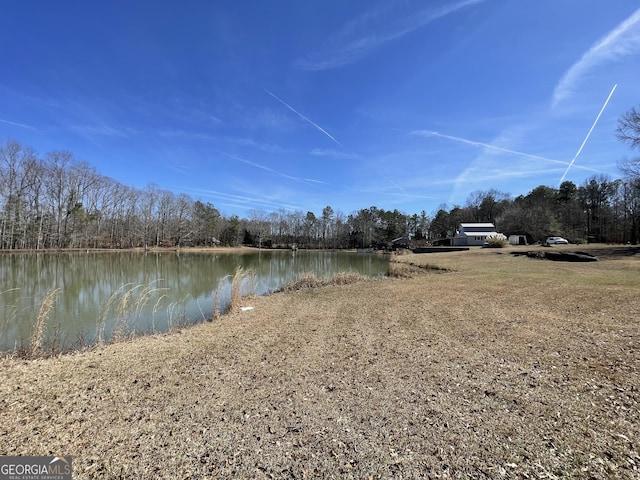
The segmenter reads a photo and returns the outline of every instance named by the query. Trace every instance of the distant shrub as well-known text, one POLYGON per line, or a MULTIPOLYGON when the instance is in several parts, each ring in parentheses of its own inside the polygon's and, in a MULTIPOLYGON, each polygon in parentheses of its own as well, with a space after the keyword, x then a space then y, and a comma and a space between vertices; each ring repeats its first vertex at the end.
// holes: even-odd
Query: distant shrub
POLYGON ((498 235, 494 235, 487 237, 486 242, 487 246, 491 248, 502 248, 508 245, 508 240, 506 236, 502 234, 496 234, 498 235))

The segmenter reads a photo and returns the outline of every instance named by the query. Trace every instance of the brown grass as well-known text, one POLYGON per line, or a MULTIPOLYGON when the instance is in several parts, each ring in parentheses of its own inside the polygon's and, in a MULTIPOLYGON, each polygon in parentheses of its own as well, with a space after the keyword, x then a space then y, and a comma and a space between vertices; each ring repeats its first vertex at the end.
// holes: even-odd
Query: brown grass
POLYGON ((41 302, 39 311, 33 329, 31 339, 31 345, 29 353, 30 358, 34 358, 40 355, 42 351, 42 341, 44 336, 47 320, 51 311, 55 305, 55 302, 60 292, 59 287, 48 291, 41 302))
POLYGON ((443 268, 433 264, 421 262, 416 263, 406 258, 399 259, 396 257, 392 257, 389 263, 388 272, 388 276, 394 278, 411 278, 426 271, 435 272, 445 272, 450 270, 447 268, 443 268))
POLYGON ((289 283, 281 288, 279 292, 291 292, 300 290, 320 288, 321 287, 350 284, 365 280, 370 280, 370 277, 368 277, 356 272, 340 272, 334 275, 327 277, 318 277, 314 272, 304 272, 289 283))
MULTIPOLYGON (((230 313, 240 308, 245 297, 253 294, 254 288, 255 276, 253 272, 245 270, 241 267, 238 267, 230 281, 230 297, 228 305, 226 306, 225 313, 230 313)), ((216 298, 213 303, 218 303, 219 301, 218 293, 216 291, 216 298)), ((220 305, 216 305, 217 308, 220 305)))
MULTIPOLYGON (((155 331, 154 315, 161 307, 161 302, 166 296, 160 292, 167 290, 157 285, 163 280, 157 279, 146 285, 142 284, 136 285, 132 283, 124 284, 113 293, 101 308, 101 312, 96 324, 96 343, 103 344, 107 341, 112 342, 122 341, 136 336, 142 317, 142 313, 147 304, 154 300, 152 312, 152 331, 155 331), (113 332, 110 338, 105 338, 105 331, 107 320, 112 315, 115 319, 113 332)), ((167 309, 170 316, 172 306, 167 309)))
POLYGON ((169 334, 140 338, 58 358, 28 360, 0 359, 0 454, 73 454, 76 478, 638 478, 640 465, 640 297, 640 255, 602 256, 600 262, 583 264, 553 262, 509 255, 510 248, 404 256, 408 263, 446 268, 446 275, 422 271, 402 280, 370 280, 252 298, 253 311, 235 310, 218 322, 203 324, 169 334))

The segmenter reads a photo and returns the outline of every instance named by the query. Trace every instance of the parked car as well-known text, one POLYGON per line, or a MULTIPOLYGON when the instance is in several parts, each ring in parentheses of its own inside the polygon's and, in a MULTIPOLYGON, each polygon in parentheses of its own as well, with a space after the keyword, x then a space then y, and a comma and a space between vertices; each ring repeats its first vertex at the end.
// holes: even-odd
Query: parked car
POLYGON ((545 242, 547 245, 558 244, 569 244, 568 240, 564 239, 566 238, 560 237, 555 236, 553 237, 548 237, 545 242))

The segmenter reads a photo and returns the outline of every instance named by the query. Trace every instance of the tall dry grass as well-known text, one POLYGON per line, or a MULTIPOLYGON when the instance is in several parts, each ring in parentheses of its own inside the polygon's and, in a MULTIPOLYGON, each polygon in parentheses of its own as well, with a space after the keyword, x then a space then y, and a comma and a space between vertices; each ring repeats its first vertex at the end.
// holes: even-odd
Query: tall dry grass
MULTIPOLYGON (((4 300, 2 303, 4 307, 2 312, 0 312, 2 324, 2 331, 4 331, 11 325, 15 324, 17 316, 18 309, 17 305, 6 303, 4 300)), ((19 288, 12 288, 0 292, 0 297, 11 292, 18 291, 21 289, 19 288)))
POLYGON ((221 284, 221 280, 218 285, 218 288, 216 288, 213 301, 212 320, 219 320, 221 315, 220 308, 220 300, 221 284))
POLYGON ((35 322, 31 338, 31 344, 29 352, 29 356, 33 358, 39 356, 42 352, 42 340, 43 340, 46 327, 46 323, 50 313, 54 306, 57 298, 60 292, 60 288, 55 288, 48 291, 41 302, 39 312, 35 322))
POLYGON ((220 280, 214 294, 212 314, 212 320, 218 320, 223 315, 240 308, 243 299, 249 296, 254 295, 255 291, 255 283, 256 277, 254 272, 238 266, 233 276, 227 275, 220 280), (226 289, 228 283, 229 285, 229 302, 223 307, 221 306, 223 293, 226 289))
MULTIPOLYGON (((101 344, 106 341, 105 335, 105 331, 107 320, 112 316, 116 318, 112 335, 114 339, 122 339, 136 334, 137 321, 142 317, 143 310, 155 296, 159 295, 154 305, 153 310, 154 315, 160 308, 160 302, 166 296, 160 293, 168 289, 156 286, 163 279, 157 279, 146 285, 135 285, 132 283, 124 284, 112 294, 103 307, 97 322, 96 335, 96 343, 101 344)), ((152 318, 152 330, 155 330, 155 320, 152 318)))
POLYGON ((240 308, 243 298, 247 296, 252 295, 255 290, 255 276, 254 272, 245 269, 239 266, 231 279, 229 302, 224 312, 230 312, 240 308))
POLYGON ((387 276, 393 278, 412 278, 417 274, 426 270, 433 272, 446 272, 451 271, 450 269, 437 266, 429 263, 421 264, 417 264, 412 262, 406 261, 391 260, 389 263, 387 276))
POLYGON ((394 278, 409 278, 413 276, 411 265, 407 263, 403 262, 394 261, 390 261, 388 267, 388 276, 394 278))
POLYGON ((370 279, 370 277, 354 272, 347 271, 345 272, 339 272, 331 276, 325 277, 318 277, 314 272, 303 272, 290 282, 281 288, 279 291, 284 292, 288 292, 300 290, 309 289, 333 285, 344 285, 358 282, 359 281, 370 279))

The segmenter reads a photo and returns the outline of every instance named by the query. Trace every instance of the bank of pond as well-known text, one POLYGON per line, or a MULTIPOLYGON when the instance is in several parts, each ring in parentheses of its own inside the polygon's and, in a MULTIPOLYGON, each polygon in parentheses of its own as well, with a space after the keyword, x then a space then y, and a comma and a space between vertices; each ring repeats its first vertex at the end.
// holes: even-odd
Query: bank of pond
POLYGON ((216 252, 144 252, 22 253, 0 254, 0 278, 4 279, 0 292, 0 353, 39 349, 52 352, 70 350, 121 337, 164 332, 172 328, 209 320, 228 306, 234 288, 244 294, 265 294, 278 290, 304 274, 312 274, 320 278, 330 277, 340 272, 353 272, 372 277, 385 275, 388 270, 389 256, 335 251, 272 251, 259 250, 250 253, 216 252))

